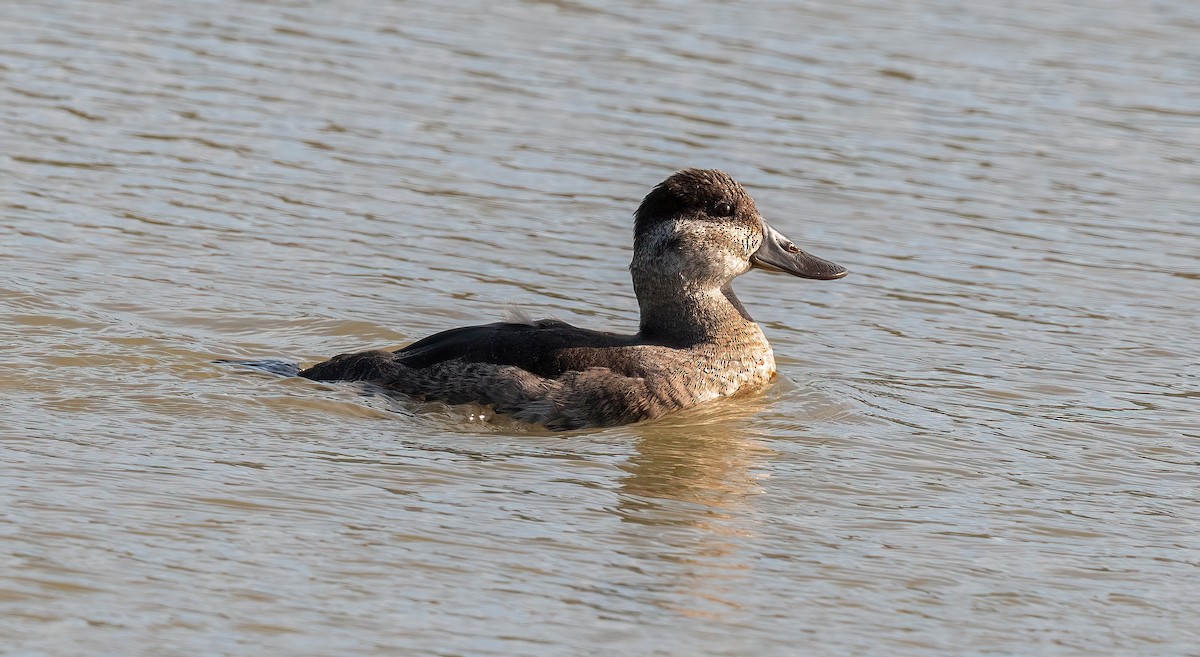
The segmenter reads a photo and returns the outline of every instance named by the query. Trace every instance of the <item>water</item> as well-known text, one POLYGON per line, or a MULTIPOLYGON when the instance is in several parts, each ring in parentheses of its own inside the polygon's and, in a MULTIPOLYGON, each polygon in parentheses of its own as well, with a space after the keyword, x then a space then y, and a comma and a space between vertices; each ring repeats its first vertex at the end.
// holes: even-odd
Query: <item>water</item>
POLYGON ((1200 5, 1186 0, 975 3, 620 2, 414 3, 63 1, 6 4, 0 12, 0 438, 0 653, 16 655, 1196 655, 1200 645, 1199 431, 1200 315, 1200 166, 1200 5), (627 271, 632 208, 651 185, 683 166, 722 167, 744 182, 776 228, 853 272, 845 281, 819 283, 755 273, 738 281, 739 295, 772 339, 784 379, 761 397, 718 403, 662 422, 560 436, 493 418, 481 409, 388 401, 348 385, 324 385, 214 364, 220 358, 278 358, 310 363, 341 351, 400 345, 441 329, 499 318, 506 304, 592 327, 629 331, 637 319, 627 271))

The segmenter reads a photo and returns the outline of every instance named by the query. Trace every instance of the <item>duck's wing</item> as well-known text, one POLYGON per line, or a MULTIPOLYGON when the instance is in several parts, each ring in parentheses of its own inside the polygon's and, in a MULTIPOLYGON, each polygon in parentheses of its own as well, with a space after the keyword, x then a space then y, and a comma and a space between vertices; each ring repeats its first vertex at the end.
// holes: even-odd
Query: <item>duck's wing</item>
POLYGON ((383 378, 393 366, 400 365, 407 369, 423 369, 451 361, 467 364, 487 364, 513 366, 542 377, 557 377, 565 372, 599 365, 579 356, 590 352, 603 353, 605 347, 629 346, 634 337, 579 328, 558 320, 541 320, 528 323, 503 322, 451 329, 429 336, 393 353, 376 351, 342 355, 301 372, 299 376, 319 380, 365 380, 383 378))
POLYGON ((421 368, 451 360, 473 363, 483 363, 515 366, 543 377, 556 377, 569 370, 582 369, 599 363, 579 362, 578 353, 590 349, 600 353, 604 348, 627 346, 633 342, 634 337, 579 328, 558 320, 541 320, 530 323, 513 323, 503 322, 448 330, 426 338, 395 352, 398 359, 408 367, 421 368))

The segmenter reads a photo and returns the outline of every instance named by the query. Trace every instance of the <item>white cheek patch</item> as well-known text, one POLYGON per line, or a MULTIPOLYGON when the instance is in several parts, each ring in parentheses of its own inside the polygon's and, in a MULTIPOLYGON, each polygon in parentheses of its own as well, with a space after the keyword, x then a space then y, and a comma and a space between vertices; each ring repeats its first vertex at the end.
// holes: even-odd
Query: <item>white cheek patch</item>
POLYGON ((746 272, 750 269, 749 263, 745 258, 736 256, 732 254, 727 254, 725 261, 725 272, 730 277, 739 275, 746 272))
POLYGON ((681 235, 675 222, 668 222, 656 226, 645 234, 643 238, 644 250, 648 257, 654 259, 656 268, 666 271, 677 270, 683 254, 680 248, 681 235))
POLYGON ((747 258, 752 251, 750 247, 754 240, 754 234, 746 228, 732 224, 715 223, 711 221, 687 220, 672 222, 673 234, 677 237, 681 237, 694 244, 702 244, 711 245, 711 248, 734 252, 741 251, 747 258))
POLYGON ((733 277, 746 272, 749 268, 749 257, 752 252, 747 249, 754 236, 749 231, 737 225, 696 220, 674 221, 676 238, 681 239, 694 246, 697 255, 708 256, 707 264, 712 274, 723 277, 733 277))
POLYGON ((732 278, 749 270, 749 257, 757 247, 754 233, 747 228, 727 223, 723 224, 710 221, 682 219, 663 223, 655 227, 643 237, 646 250, 656 261, 656 266, 663 271, 687 272, 691 274, 709 277, 732 278))

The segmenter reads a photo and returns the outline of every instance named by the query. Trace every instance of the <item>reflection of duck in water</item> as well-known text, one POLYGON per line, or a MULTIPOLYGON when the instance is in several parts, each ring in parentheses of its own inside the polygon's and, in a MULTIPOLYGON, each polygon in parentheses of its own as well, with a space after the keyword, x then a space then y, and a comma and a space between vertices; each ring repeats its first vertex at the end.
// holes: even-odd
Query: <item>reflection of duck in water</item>
POLYGON ((775 519, 763 513, 763 479, 779 455, 770 445, 768 428, 751 419, 788 392, 775 385, 766 395, 719 400, 660 421, 624 428, 620 435, 633 439, 634 452, 618 467, 626 473, 615 488, 616 502, 607 507, 622 523, 607 540, 626 558, 632 559, 643 579, 638 591, 653 592, 651 600, 676 614, 719 621, 739 611, 739 599, 754 586, 755 554, 775 519))
POLYGON ((763 389, 775 374, 774 357, 768 341, 733 293, 731 280, 754 267, 822 280, 842 278, 845 268, 807 254, 767 224, 743 187, 721 171, 688 169, 675 174, 651 190, 635 213, 634 257, 630 268, 641 312, 640 330, 632 336, 577 328, 560 321, 507 322, 453 329, 430 336, 396 352, 372 351, 341 355, 299 373, 314 380, 365 380, 405 395, 454 403, 478 402, 519 419, 561 429, 618 425, 656 417, 723 396, 763 389))
POLYGON ((627 475, 621 479, 619 510, 625 520, 651 524, 699 525, 723 520, 723 511, 740 507, 747 498, 760 492, 760 482, 755 473, 763 461, 776 452, 748 433, 751 418, 781 396, 773 389, 769 394, 734 400, 723 400, 679 414, 661 422, 629 428, 635 451, 620 467, 627 475))

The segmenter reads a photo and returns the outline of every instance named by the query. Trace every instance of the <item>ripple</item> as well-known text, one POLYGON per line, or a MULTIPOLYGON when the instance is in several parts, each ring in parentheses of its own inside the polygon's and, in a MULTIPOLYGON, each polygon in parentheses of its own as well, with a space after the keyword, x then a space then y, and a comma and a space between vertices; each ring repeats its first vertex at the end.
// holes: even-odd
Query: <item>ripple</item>
POLYGON ((1196 4, 1170 0, 1145 10, 1110 0, 1005 6, 943 2, 729 3, 522 2, 510 5, 69 0, 11 8, 0 30, 0 139, 3 349, 0 360, 1 522, 0 637, 20 652, 140 653, 144 645, 173 646, 178 654, 246 652, 373 654, 632 654, 792 654, 800 644, 839 654, 1019 653, 1094 654, 1174 653, 1194 648, 1200 599, 1184 586, 1194 569, 1197 374, 1195 164, 1196 4), (495 417, 485 409, 394 400, 362 386, 331 386, 213 364, 218 358, 311 361, 349 349, 397 346, 448 326, 499 319, 506 303, 593 327, 631 332, 638 310, 628 282, 629 216, 650 185, 681 166, 719 166, 744 181, 773 225, 854 271, 835 285, 753 274, 738 281, 739 296, 769 334, 783 377, 770 391, 642 425, 559 436, 495 417))

